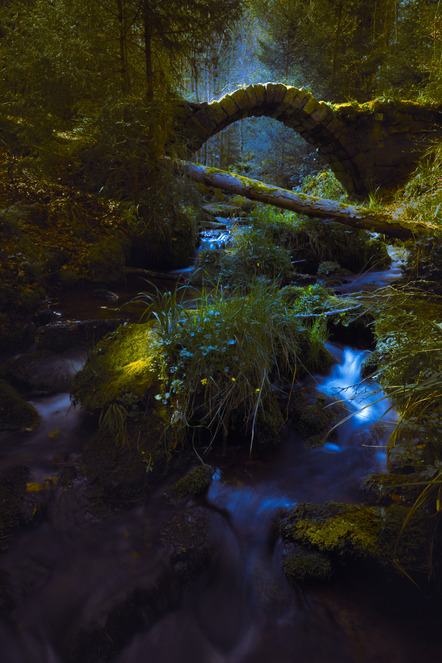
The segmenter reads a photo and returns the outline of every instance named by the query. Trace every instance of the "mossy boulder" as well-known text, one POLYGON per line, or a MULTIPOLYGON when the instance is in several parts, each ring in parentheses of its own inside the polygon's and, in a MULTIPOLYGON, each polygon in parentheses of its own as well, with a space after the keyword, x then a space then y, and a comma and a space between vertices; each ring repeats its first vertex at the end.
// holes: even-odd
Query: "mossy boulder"
POLYGON ((334 399, 330 398, 316 390, 301 388, 293 395, 291 403, 290 421, 293 427, 300 435, 308 447, 316 447, 322 445, 327 439, 332 440, 336 437, 336 432, 331 430, 348 415, 348 410, 343 404, 338 402, 334 399))
POLYGON ((6 381, 0 379, 0 430, 21 431, 31 430, 37 427, 40 422, 40 417, 36 409, 24 400, 14 388, 6 381))
POLYGON ((328 582, 333 577, 333 565, 331 559, 327 554, 317 550, 307 548, 290 542, 286 542, 283 549, 283 570, 290 583, 296 586, 305 587, 320 583, 328 582))
POLYGON ((95 345, 103 336, 114 330, 121 324, 121 320, 115 319, 92 319, 90 320, 70 320, 68 321, 60 320, 43 325, 39 327, 35 336, 35 342, 38 350, 48 350, 59 353, 76 348, 88 349, 95 345))
POLYGON ((126 324, 120 326, 112 333, 100 341, 91 353, 83 369, 76 374, 72 386, 72 393, 74 402, 80 403, 84 409, 90 412, 97 412, 117 401, 124 406, 139 403, 147 406, 161 391, 160 378, 163 367, 162 345, 159 337, 150 324, 126 324))
POLYGON ((42 350, 20 355, 9 360, 0 367, 0 375, 21 392, 46 395, 57 393, 68 390, 75 370, 69 360, 48 350, 42 350))
POLYGON ((83 471, 92 486, 96 488, 103 499, 117 503, 127 503, 142 497, 152 481, 160 476, 170 462, 174 441, 166 437, 165 430, 169 421, 166 408, 156 397, 161 391, 160 375, 163 369, 161 344, 158 336, 149 324, 127 324, 120 327, 101 341, 90 354, 84 368, 76 374, 72 384, 72 395, 74 403, 80 403, 87 412, 100 414, 100 428, 87 443, 83 455, 83 471))
POLYGON ((392 503, 389 507, 352 505, 341 503, 330 503, 325 505, 307 504, 297 504, 281 522, 280 531, 283 540, 325 554, 331 561, 334 568, 341 568, 350 562, 357 563, 363 562, 390 574, 404 572, 417 580, 426 579, 428 569, 427 564, 428 524, 422 514, 415 515, 406 521, 410 513, 409 507, 392 503))
POLYGON ((176 505, 188 498, 205 494, 210 486, 214 472, 214 468, 208 465, 199 465, 189 471, 186 475, 182 477, 167 491, 166 496, 171 503, 176 505))
POLYGON ((36 329, 35 324, 31 323, 20 324, 20 322, 5 320, 0 322, 0 356, 3 355, 7 357, 19 352, 23 352, 31 346, 34 340, 36 329))

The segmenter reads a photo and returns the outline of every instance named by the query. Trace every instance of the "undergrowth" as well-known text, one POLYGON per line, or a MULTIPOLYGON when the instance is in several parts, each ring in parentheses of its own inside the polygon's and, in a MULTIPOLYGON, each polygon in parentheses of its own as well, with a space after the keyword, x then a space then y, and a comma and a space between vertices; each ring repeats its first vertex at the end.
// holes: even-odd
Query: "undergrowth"
POLYGON ((205 290, 197 301, 185 302, 180 292, 144 296, 148 305, 148 313, 156 319, 167 357, 168 370, 161 394, 157 394, 157 399, 170 406, 172 411, 171 424, 185 433, 199 431, 204 439, 204 430, 210 446, 215 438, 222 437, 233 431, 241 431, 249 436, 251 447, 255 436, 257 422, 274 437, 283 423, 278 402, 278 385, 289 386, 308 371, 316 371, 327 366, 327 354, 323 346, 325 339, 325 325, 321 319, 309 320, 299 316, 296 305, 289 304, 285 295, 275 284, 271 285, 257 281, 245 296, 241 291, 229 292, 218 287, 213 293, 205 290))

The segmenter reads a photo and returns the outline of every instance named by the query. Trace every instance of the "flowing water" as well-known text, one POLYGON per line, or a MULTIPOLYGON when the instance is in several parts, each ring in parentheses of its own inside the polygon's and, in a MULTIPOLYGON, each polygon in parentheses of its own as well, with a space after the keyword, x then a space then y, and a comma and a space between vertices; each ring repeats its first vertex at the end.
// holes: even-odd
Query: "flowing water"
MULTIPOLYGON (((336 437, 321 448, 308 449, 290 428, 276 450, 250 457, 238 444, 225 458, 221 455, 209 459, 216 469, 208 494, 196 504, 208 518, 210 543, 215 552, 206 571, 182 593, 174 589, 172 575, 168 580, 160 531, 175 512, 163 497, 165 486, 159 486, 149 501, 98 520, 92 513, 82 478, 74 478, 68 491, 50 488, 43 492, 47 511, 42 523, 15 536, 0 557, 0 604, 3 608, 0 623, 0 663, 64 663, 68 644, 81 626, 105 618, 120 595, 159 585, 164 595, 153 618, 146 605, 144 617, 131 631, 130 640, 121 639, 117 663, 418 663, 441 660, 440 643, 434 639, 435 627, 419 616, 389 610, 388 601, 380 603, 370 581, 357 577, 303 592, 291 588, 282 572, 282 545, 274 524, 282 510, 299 502, 361 501, 360 479, 384 464, 386 431, 377 423, 389 405, 373 392, 376 385, 358 389, 361 363, 367 351, 330 345, 336 361, 328 375, 311 378, 316 388, 333 398, 346 401, 354 415, 338 428, 336 437)), ((79 456, 91 426, 80 410, 70 408, 67 393, 32 400, 42 416, 42 424, 34 433, 1 433, 0 469, 23 463, 31 468, 33 482, 59 474, 79 456)), ((101 663, 102 658, 74 659, 68 661, 101 663)), ((193 501, 181 507, 184 515, 196 507, 193 501)))

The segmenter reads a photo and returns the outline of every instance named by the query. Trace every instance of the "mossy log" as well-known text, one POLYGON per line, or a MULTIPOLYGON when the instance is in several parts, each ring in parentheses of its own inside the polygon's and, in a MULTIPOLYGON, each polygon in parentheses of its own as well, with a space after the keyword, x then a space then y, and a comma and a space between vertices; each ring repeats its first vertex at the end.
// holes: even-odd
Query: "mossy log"
POLYGON ((320 217, 340 222, 353 228, 362 229, 384 234, 388 236, 405 240, 422 235, 430 235, 434 229, 431 225, 398 218, 385 212, 377 212, 363 207, 355 206, 313 196, 300 194, 294 191, 267 185, 259 181, 214 168, 210 168, 184 161, 174 160, 174 165, 177 171, 183 173, 192 179, 207 186, 212 186, 237 195, 309 216, 320 217))

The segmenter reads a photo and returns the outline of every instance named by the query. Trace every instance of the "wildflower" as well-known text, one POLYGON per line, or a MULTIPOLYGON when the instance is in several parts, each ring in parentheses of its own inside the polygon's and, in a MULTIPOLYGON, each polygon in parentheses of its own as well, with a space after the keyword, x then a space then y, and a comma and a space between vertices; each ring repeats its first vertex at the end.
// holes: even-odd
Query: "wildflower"
POLYGON ((259 393, 260 392, 260 388, 256 388, 255 391, 255 393, 259 393))
POLYGON ((236 380, 237 379, 233 377, 231 378, 232 382, 235 382, 236 380))
POLYGON ((204 378, 202 380, 201 378, 201 383, 202 385, 206 385, 208 381, 208 379, 204 378))

